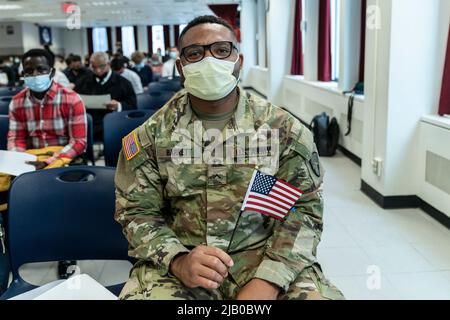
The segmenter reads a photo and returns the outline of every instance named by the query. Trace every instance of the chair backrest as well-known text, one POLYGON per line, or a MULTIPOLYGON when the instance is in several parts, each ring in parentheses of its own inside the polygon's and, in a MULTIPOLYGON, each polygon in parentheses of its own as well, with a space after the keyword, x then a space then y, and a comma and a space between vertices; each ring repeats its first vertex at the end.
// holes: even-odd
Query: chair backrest
POLYGON ((9 106, 12 99, 12 96, 0 96, 0 115, 8 115, 9 113, 9 106))
POLYGON ((155 111, 161 108, 162 107, 173 97, 174 93, 171 91, 162 91, 156 92, 150 92, 146 94, 142 94, 147 97, 138 98, 138 99, 142 99, 142 103, 138 103, 138 110, 151 110, 155 111))
POLYGON ((165 82, 153 82, 149 84, 148 88, 149 88, 148 93, 157 92, 167 91, 172 92, 173 95, 176 91, 177 90, 173 90, 170 84, 165 82))
POLYGON ((160 78, 158 83, 162 85, 171 91, 177 92, 182 89, 181 83, 181 79, 179 77, 171 79, 172 78, 160 78))
POLYGON ((116 171, 112 168, 79 166, 37 171, 21 175, 14 180, 11 187, 9 197, 8 232, 11 267, 14 279, 21 279, 18 271, 20 266, 28 263, 70 260, 130 260, 127 253, 128 243, 122 233, 120 225, 114 220, 115 200, 114 175, 116 171))
POLYGON ((9 117, 6 115, 0 115, 0 150, 7 150, 7 137, 9 129, 9 117))
POLYGON ((13 96, 17 94, 25 88, 21 87, 3 87, 1 88, 0 89, 0 96, 13 96))
POLYGON ((110 113, 105 116, 103 121, 104 131, 104 148, 105 164, 111 167, 115 167, 117 164, 119 154, 122 147, 122 140, 125 136, 145 122, 154 112, 150 110, 132 110, 134 111, 129 111, 110 113))
POLYGON ((87 113, 86 115, 87 117, 87 142, 86 155, 87 159, 91 161, 93 165, 95 165, 94 152, 94 146, 93 127, 93 120, 91 115, 87 113))

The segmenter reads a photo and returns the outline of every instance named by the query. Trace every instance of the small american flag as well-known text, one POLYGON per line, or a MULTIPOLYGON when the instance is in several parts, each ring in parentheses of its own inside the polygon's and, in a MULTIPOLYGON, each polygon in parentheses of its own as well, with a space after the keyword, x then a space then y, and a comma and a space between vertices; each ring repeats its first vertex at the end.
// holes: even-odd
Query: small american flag
POLYGON ((137 137, 135 132, 132 132, 124 138, 123 137, 122 143, 123 149, 127 160, 130 160, 136 156, 140 151, 140 149, 137 141, 137 137))
POLYGON ((256 170, 253 175, 242 206, 242 211, 252 211, 267 215, 279 220, 283 220, 288 214, 295 204, 303 194, 301 190, 291 185, 284 181, 256 170))

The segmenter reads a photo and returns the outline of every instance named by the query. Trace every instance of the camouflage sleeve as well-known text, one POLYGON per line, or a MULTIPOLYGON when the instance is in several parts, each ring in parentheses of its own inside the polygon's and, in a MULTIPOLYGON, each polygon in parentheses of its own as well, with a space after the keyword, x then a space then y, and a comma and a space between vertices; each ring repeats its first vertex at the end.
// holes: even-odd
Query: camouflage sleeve
POLYGON ((174 233, 167 225, 162 212, 164 208, 163 188, 151 144, 142 126, 137 130, 136 140, 138 153, 131 159, 127 160, 123 149, 120 154, 115 178, 116 190, 116 208, 115 219, 122 225, 124 233, 129 243, 129 255, 138 259, 149 261, 155 266, 160 274, 164 276, 168 274, 171 261, 177 254, 190 251, 183 246, 174 233))
POLYGON ((273 235, 269 239, 264 257, 256 272, 255 277, 272 283, 287 291, 291 283, 293 283, 303 269, 315 263, 317 247, 320 241, 323 223, 322 219, 323 209, 323 202, 320 189, 323 179, 324 172, 320 164, 318 155, 311 132, 299 123, 294 125, 295 135, 288 149, 280 156, 280 166, 277 176, 300 189, 305 193, 296 204, 285 220, 276 224, 273 235))

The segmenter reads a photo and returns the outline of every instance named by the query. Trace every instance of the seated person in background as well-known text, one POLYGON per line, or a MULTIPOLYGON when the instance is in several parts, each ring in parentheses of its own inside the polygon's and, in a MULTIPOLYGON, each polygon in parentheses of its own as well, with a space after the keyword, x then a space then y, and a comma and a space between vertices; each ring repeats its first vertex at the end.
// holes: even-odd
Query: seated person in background
POLYGON ((153 73, 151 68, 147 65, 144 63, 145 55, 141 52, 134 52, 132 55, 131 59, 134 63, 134 66, 130 68, 137 73, 141 79, 142 84, 145 88, 146 87, 153 81, 153 73))
POLYGON ((8 136, 8 150, 22 152, 31 149, 37 149, 60 146, 61 150, 44 161, 39 161, 32 163, 39 170, 51 165, 55 166, 55 162, 66 163, 83 154, 86 148, 87 140, 86 141, 87 131, 85 107, 79 96, 73 91, 62 86, 54 80, 55 72, 51 55, 47 51, 40 49, 33 49, 24 54, 22 61, 24 79, 27 89, 22 91, 12 99, 9 112, 10 124, 8 136))
POLYGON ((163 68, 162 77, 168 77, 172 78, 180 76, 178 71, 176 67, 176 61, 178 57, 178 51, 177 47, 171 47, 169 50, 169 60, 167 60, 164 64, 163 68))
MULTIPOLYGON (((14 96, 11 102, 9 111, 10 125, 8 135, 8 150, 11 151, 31 153, 37 156, 37 161, 28 163, 35 166, 37 170, 64 166, 70 163, 76 162, 85 151, 87 143, 87 123, 84 103, 75 92, 62 86, 54 80, 55 72, 53 65, 53 58, 50 53, 42 49, 32 49, 24 54, 22 59, 23 73, 26 89, 14 96)), ((67 269, 75 261, 61 261, 58 268, 60 278, 68 278, 67 269)), ((2 176, 3 180, 9 178, 2 176)))
MULTIPOLYGON (((105 110, 88 110, 93 118, 94 130, 94 137, 95 141, 103 141, 103 117, 109 112, 122 111, 135 109, 137 104, 137 100, 131 83, 126 79, 117 74, 112 71, 108 55, 103 52, 97 52, 92 55, 90 61, 93 74, 87 76, 76 82, 74 90, 78 93, 85 95, 111 95, 111 100, 106 106, 105 110)), ((87 109, 90 107, 86 105, 87 109)))
POLYGON ((132 84, 135 94, 142 94, 144 91, 142 84, 141 79, 137 74, 137 73, 127 68, 128 66, 126 60, 122 57, 117 57, 119 58, 114 58, 111 62, 111 66, 113 71, 119 74, 126 79, 132 84))
POLYGON ((162 77, 162 73, 163 65, 161 61, 161 59, 158 54, 154 53, 156 54, 152 54, 151 58, 149 62, 150 65, 153 73, 153 78, 155 82, 157 80, 155 79, 162 77))
POLYGON ((82 58, 78 55, 70 55, 67 59, 67 63, 68 67, 64 72, 70 83, 74 85, 76 82, 85 76, 93 74, 92 73, 92 71, 88 68, 84 67, 82 63, 82 58))
POLYGON ((65 61, 65 60, 64 56, 60 55, 56 55, 55 58, 55 63, 54 68, 59 71, 63 72, 68 67, 65 61))
POLYGON ((11 87, 15 85, 15 77, 13 68, 7 65, 4 60, 0 58, 0 73, 4 73, 6 76, 6 83, 2 84, 3 83, 0 83, 0 87, 2 85, 12 86, 11 87))

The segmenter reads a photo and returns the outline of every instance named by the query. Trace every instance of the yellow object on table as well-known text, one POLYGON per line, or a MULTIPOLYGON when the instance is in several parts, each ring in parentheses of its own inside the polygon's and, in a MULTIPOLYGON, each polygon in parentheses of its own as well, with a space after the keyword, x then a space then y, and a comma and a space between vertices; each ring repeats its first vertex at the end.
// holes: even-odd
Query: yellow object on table
MULTIPOLYGON (((24 152, 36 156, 38 161, 42 162, 52 157, 54 153, 60 152, 64 147, 60 146, 54 146, 38 149, 31 149, 24 152)), ((13 176, 1 173, 0 174, 0 192, 5 192, 9 190, 13 176)), ((43 169, 49 169, 63 167, 69 165, 73 159, 65 158, 59 158, 53 162, 49 165, 43 169)), ((0 212, 6 211, 7 207, 7 203, 3 204, 0 204, 0 212)))

